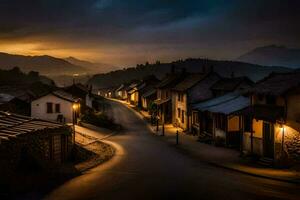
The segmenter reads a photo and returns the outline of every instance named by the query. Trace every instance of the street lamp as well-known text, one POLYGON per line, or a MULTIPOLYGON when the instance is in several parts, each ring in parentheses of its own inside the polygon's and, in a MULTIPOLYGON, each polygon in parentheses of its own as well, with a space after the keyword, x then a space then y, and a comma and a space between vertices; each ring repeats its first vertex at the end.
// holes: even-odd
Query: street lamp
POLYGON ((75 103, 72 105, 73 121, 72 119, 73 123, 73 131, 74 137, 73 141, 74 139, 74 145, 75 143, 75 133, 76 135, 75 128, 75 121, 77 121, 76 118, 76 111, 78 110, 79 106, 77 103, 75 103))

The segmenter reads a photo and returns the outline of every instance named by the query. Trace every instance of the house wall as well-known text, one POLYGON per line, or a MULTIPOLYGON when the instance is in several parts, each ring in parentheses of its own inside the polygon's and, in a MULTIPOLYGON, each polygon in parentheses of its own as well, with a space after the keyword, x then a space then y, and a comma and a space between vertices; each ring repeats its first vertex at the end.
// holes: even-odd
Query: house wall
POLYGON ((296 130, 300 130, 300 95, 290 95, 288 96, 287 97, 287 118, 286 120, 288 125, 292 127, 296 130))
POLYGON ((73 103, 57 97, 51 94, 45 96, 35 100, 31 102, 31 116, 35 118, 38 118, 46 120, 57 121, 57 116, 61 114, 62 114, 64 118, 65 118, 67 123, 71 123, 73 120, 73 112, 72 107, 73 103), (47 113, 47 103, 53 103, 53 111, 54 113, 47 113), (60 113, 55 113, 55 108, 55 104, 60 104, 60 113))
POLYGON ((181 93, 179 94, 183 95, 182 101, 180 101, 178 100, 178 96, 179 92, 175 92, 175 90, 172 94, 173 115, 172 120, 173 118, 173 123, 174 125, 178 125, 181 128, 185 130, 188 128, 188 120, 191 120, 190 116, 188 119, 187 108, 187 97, 186 93, 181 93), (184 122, 182 122, 182 111, 184 111, 184 122), (180 117, 178 117, 178 109, 180 109, 180 117))
POLYGON ((60 163, 68 159, 72 150, 73 143, 72 138, 72 129, 68 128, 61 128, 59 129, 53 129, 43 130, 26 134, 19 138, 15 140, 4 141, 0 146, 0 174, 1 178, 7 174, 15 173, 16 170, 21 167, 24 160, 26 163, 26 156, 30 156, 39 166, 46 169, 48 168, 59 167, 60 163))
POLYGON ((86 105, 87 107, 92 108, 93 96, 92 98, 89 94, 87 95, 86 96, 86 101, 85 99, 86 105))

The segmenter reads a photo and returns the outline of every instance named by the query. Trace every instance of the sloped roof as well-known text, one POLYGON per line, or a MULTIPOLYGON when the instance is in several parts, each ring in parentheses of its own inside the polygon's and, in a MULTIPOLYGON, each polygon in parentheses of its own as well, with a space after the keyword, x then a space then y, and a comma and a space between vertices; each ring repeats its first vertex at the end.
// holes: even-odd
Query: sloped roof
POLYGON ((77 98, 75 98, 70 94, 62 90, 58 90, 51 92, 44 95, 38 98, 37 99, 41 98, 50 94, 51 94, 57 97, 70 102, 77 102, 80 100, 77 98))
POLYGON ((47 120, 36 119, 29 117, 10 113, 4 112, 0 112, 0 140, 9 140, 17 137, 21 135, 46 129, 55 129, 59 128, 66 127, 65 125, 54 122, 46 121, 47 120))
POLYGON ((167 74, 160 83, 155 87, 163 89, 162 88, 172 87, 180 81, 183 75, 181 74, 176 73, 176 74, 174 73, 172 74, 167 74))
POLYGON ((146 98, 150 96, 155 94, 156 93, 156 89, 152 88, 149 89, 149 90, 142 95, 142 97, 146 98))
POLYGON ((252 93, 265 94, 274 95, 276 96, 281 95, 290 90, 291 88, 299 86, 300 82, 300 72, 295 72, 291 73, 273 73, 269 75, 269 76, 258 82, 257 82, 253 88, 249 90, 252 93))
POLYGON ((9 94, 1 93, 0 94, 0 104, 8 102, 14 98, 15 98, 15 97, 9 94))
POLYGON ((233 78, 223 78, 216 82, 211 88, 213 90, 217 90, 232 91, 236 89, 243 81, 247 82, 250 85, 254 85, 254 84, 249 78, 245 77, 235 77, 233 78))
POLYGON ((189 74, 174 87, 173 90, 180 91, 185 91, 189 89, 199 82, 205 78, 208 74, 202 73, 196 73, 194 74, 189 74))
POLYGON ((239 94, 239 93, 233 92, 235 93, 229 93, 225 95, 206 101, 199 103, 193 105, 193 109, 204 111, 208 111, 210 112, 217 113, 230 114, 246 108, 246 107, 250 106, 250 99, 239 94))

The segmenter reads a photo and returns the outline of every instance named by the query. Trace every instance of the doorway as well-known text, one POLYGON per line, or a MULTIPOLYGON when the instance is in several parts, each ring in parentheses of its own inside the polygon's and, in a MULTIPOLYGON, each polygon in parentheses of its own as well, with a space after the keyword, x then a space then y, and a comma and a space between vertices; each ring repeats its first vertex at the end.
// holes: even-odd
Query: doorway
POLYGON ((264 156, 270 158, 274 158, 274 127, 272 123, 264 122, 263 123, 263 146, 264 156))

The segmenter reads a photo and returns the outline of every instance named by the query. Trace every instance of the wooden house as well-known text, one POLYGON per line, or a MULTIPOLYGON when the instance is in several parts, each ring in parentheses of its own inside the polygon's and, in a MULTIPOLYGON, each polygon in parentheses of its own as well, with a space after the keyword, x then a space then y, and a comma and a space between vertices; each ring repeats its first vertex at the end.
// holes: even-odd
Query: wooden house
POLYGON ((193 105, 193 109, 197 114, 194 118, 193 131, 198 135, 200 140, 214 142, 219 145, 224 145, 232 147, 241 148, 242 143, 243 125, 243 118, 238 112, 246 108, 250 105, 250 98, 246 96, 242 95, 238 92, 233 92, 202 102, 193 105))
POLYGON ((245 124, 248 128, 244 131, 243 140, 243 148, 244 152, 261 156, 265 158, 264 161, 268 161, 277 163, 287 159, 290 159, 300 161, 300 136, 299 132, 300 128, 300 91, 299 87, 300 81, 300 73, 273 73, 264 79, 260 81, 250 90, 251 100, 251 106, 250 106, 242 112, 245 120, 245 124))
POLYGON ((203 101, 213 97, 213 93, 210 89, 213 84, 220 80, 220 76, 216 73, 212 71, 213 72, 205 73, 186 74, 184 78, 172 88, 172 121, 174 125, 181 128, 186 131, 192 131, 192 109, 191 105, 196 102, 203 101))
POLYGON ((15 172, 16 170, 29 168, 30 171, 34 165, 38 165, 38 167, 43 167, 47 168, 53 165, 59 164, 65 161, 70 155, 74 142, 73 130, 68 126, 53 122, 5 112, 0 112, 0 165, 0 173, 4 173, 8 170, 15 172))
POLYGON ((127 102, 133 105, 137 105, 138 103, 139 96, 138 95, 138 89, 139 83, 135 82, 131 84, 130 85, 127 89, 126 94, 127 92, 127 102))
POLYGON ((31 102, 31 116, 35 118, 38 118, 46 120, 61 122, 70 123, 75 122, 80 113, 80 104, 79 99, 74 98, 72 95, 61 90, 51 92, 36 99, 31 102))

